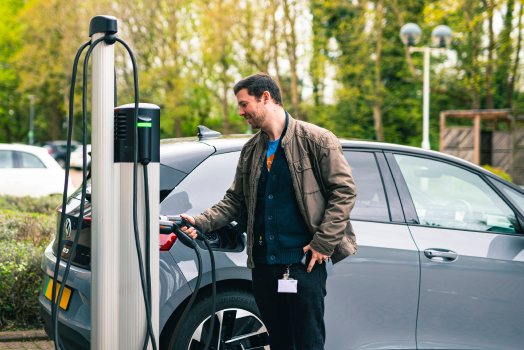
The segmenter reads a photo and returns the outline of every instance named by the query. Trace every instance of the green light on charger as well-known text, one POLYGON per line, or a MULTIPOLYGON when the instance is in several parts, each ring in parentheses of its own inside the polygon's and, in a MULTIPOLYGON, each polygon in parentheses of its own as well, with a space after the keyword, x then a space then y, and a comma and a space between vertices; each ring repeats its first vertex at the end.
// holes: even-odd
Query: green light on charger
POLYGON ((152 127, 152 123, 150 122, 140 122, 136 125, 139 127, 152 127))

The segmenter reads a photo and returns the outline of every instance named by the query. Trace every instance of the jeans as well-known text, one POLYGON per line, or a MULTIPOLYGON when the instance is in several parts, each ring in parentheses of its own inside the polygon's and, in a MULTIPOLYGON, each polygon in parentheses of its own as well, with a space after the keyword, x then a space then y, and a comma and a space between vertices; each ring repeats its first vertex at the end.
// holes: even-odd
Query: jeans
POLYGON ((298 293, 278 293, 278 280, 283 278, 288 265, 275 265, 257 264, 252 271, 252 278, 254 297, 261 314, 262 319, 268 331, 271 350, 324 350, 325 338, 324 309, 324 299, 326 295, 326 283, 327 275, 325 261, 322 265, 316 264, 310 274, 301 263, 292 264, 290 268, 290 277, 298 281, 298 293))

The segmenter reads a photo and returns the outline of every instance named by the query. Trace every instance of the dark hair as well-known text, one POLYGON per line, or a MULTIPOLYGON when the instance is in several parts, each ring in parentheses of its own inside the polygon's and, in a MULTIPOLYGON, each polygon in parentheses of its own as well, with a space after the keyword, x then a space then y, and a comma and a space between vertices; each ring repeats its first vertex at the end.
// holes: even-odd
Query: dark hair
POLYGON ((268 91, 275 104, 280 105, 283 109, 283 105, 280 88, 276 82, 272 77, 267 74, 263 73, 257 73, 242 79, 236 83, 234 87, 234 92, 236 96, 241 89, 247 89, 249 95, 254 96, 258 101, 266 90, 268 91))

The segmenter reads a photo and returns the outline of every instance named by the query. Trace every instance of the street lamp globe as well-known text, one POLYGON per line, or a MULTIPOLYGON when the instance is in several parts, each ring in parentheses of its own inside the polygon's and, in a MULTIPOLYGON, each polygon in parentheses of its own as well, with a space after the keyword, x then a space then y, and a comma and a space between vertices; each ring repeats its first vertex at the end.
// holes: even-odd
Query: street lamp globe
POLYGON ((421 35, 421 31, 420 27, 416 24, 412 23, 408 23, 403 26, 400 31, 400 37, 402 42, 406 45, 411 46, 415 45, 420 41, 421 35))
POLYGON ((433 46, 444 48, 450 44, 452 39, 452 31, 448 26, 444 25, 438 25, 432 32, 432 40, 433 46))

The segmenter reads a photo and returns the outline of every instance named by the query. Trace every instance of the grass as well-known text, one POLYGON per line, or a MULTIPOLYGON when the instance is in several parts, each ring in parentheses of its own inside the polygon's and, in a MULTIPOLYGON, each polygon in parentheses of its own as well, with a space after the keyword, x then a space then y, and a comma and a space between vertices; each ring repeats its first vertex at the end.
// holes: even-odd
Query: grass
POLYGON ((38 298, 42 290, 42 272, 40 266, 45 247, 50 243, 54 235, 56 224, 55 208, 61 202, 61 197, 56 195, 39 198, 0 196, 0 331, 43 329, 43 322, 39 315, 39 307, 38 298))

